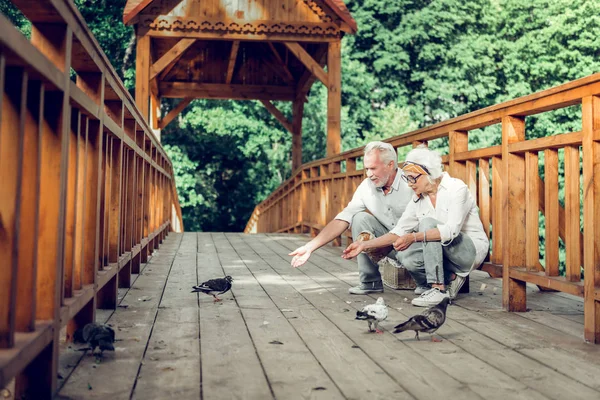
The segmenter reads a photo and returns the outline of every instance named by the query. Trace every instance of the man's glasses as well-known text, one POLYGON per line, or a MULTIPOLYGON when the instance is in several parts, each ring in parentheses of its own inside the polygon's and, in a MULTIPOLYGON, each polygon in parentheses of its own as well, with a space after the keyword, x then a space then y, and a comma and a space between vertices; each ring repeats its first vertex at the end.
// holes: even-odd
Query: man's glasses
POLYGON ((418 174, 417 176, 413 176, 409 175, 401 174, 401 178, 407 183, 412 184, 416 184, 416 183, 418 180, 423 174, 418 174))

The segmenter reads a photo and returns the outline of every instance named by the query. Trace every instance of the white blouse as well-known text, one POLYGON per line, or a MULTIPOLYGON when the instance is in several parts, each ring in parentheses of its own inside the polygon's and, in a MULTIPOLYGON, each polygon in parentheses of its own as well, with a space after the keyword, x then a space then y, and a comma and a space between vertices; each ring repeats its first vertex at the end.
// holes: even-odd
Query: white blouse
POLYGON ((477 267, 483 262, 489 251, 489 240, 483 228, 479 215, 479 210, 474 199, 465 183, 461 179, 453 178, 444 171, 438 190, 435 208, 428 196, 413 196, 401 218, 391 232, 399 236, 409 233, 418 231, 418 225, 423 218, 434 218, 441 222, 437 227, 440 233, 442 245, 448 245, 461 232, 469 237, 473 241, 476 251, 475 263, 472 267, 477 267))

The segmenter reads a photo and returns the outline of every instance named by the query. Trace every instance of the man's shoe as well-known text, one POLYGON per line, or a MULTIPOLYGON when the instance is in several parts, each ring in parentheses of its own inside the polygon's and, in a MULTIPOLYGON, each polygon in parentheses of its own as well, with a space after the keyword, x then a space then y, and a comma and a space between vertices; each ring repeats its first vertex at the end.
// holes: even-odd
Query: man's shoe
POLYGON ((414 289, 414 294, 417 295, 421 295, 427 291, 431 289, 431 287, 427 286, 417 286, 415 290, 414 289))
POLYGON ((422 307, 431 307, 436 305, 446 298, 449 298, 449 293, 440 291, 438 288, 433 288, 423 293, 420 297, 418 297, 412 300, 412 305, 422 307))
POLYGON ((464 277, 456 275, 456 277, 449 285, 447 291, 451 300, 455 299, 459 291, 465 282, 466 281, 466 277, 464 277))
POLYGON ((362 283, 358 286, 352 287, 348 290, 350 294, 364 295, 371 293, 383 293, 383 286, 381 281, 379 282, 374 282, 362 283))

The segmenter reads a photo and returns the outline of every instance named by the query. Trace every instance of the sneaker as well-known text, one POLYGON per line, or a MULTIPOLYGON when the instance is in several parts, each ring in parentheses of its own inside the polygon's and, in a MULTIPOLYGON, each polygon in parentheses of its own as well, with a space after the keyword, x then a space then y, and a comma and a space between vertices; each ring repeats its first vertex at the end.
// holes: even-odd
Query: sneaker
POLYGON ((433 288, 423 293, 420 297, 418 297, 412 300, 412 305, 420 307, 431 307, 436 305, 446 298, 450 298, 448 292, 442 292, 437 288, 433 288))
POLYGON ((432 288, 428 287, 430 286, 417 286, 415 290, 414 289, 414 294, 417 295, 421 295, 432 288))
POLYGON ((466 277, 464 277, 456 275, 456 277, 453 281, 452 280, 448 286, 447 293, 448 293, 451 300, 455 299, 459 291, 465 282, 466 281, 466 277))
POLYGON ((383 286, 381 281, 377 282, 360 283, 361 285, 349 288, 349 293, 352 294, 362 295, 372 293, 383 293, 383 286))

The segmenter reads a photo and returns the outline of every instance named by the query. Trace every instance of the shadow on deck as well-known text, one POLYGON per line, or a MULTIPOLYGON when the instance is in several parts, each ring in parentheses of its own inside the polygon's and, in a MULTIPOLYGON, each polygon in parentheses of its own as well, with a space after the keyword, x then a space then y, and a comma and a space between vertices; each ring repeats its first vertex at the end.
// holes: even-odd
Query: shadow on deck
POLYGON ((391 327, 421 310, 410 305, 412 292, 387 289, 383 295, 390 310, 383 335, 368 334, 366 323, 354 320, 355 311, 376 298, 349 295, 346 290, 358 282, 357 264, 340 259, 341 248, 327 247, 315 252, 309 264, 297 270, 290 267, 287 253, 308 240, 306 236, 278 234, 171 233, 128 289, 121 289, 117 311, 97 314, 97 320, 108 321, 117 331, 116 351, 99 361, 65 344, 61 356, 61 388, 58 398, 164 399, 175 396, 182 399, 281 399, 304 398, 343 399, 425 399, 434 398, 479 399, 600 399, 600 347, 583 343, 583 301, 567 294, 541 292, 534 286, 528 287, 528 313, 506 313, 501 308, 501 281, 476 270, 471 276, 471 293, 461 295, 449 309, 447 322, 439 331, 440 343, 414 339, 413 333, 390 334, 391 327), (227 274, 235 278, 233 290, 225 295, 223 303, 213 304, 211 297, 189 293, 192 284, 227 274))

